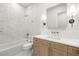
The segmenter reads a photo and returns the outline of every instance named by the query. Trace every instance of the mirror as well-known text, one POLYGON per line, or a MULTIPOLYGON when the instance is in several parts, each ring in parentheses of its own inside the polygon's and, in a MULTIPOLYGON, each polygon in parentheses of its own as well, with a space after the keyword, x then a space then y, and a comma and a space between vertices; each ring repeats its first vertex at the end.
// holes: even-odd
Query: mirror
POLYGON ((67 14, 67 5, 62 3, 62 4, 57 5, 53 7, 47 9, 47 28, 52 31, 57 31, 55 32, 61 31, 66 29, 68 21, 67 14))

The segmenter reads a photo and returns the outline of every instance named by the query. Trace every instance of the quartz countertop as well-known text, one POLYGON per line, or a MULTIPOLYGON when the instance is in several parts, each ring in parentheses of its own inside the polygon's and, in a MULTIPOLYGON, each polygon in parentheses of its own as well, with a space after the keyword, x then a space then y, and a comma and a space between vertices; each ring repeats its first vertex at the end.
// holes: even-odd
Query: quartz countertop
POLYGON ((49 36, 45 35, 37 35, 33 37, 37 38, 42 39, 50 41, 56 42, 68 45, 72 46, 77 47, 79 48, 79 39, 75 39, 63 38, 58 39, 50 38, 49 36))

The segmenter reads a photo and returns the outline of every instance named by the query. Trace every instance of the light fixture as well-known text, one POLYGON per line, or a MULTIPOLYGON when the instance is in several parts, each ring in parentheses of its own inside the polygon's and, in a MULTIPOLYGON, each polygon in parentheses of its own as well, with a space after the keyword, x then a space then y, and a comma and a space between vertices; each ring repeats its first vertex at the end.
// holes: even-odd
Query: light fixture
POLYGON ((43 27, 44 26, 46 25, 46 21, 47 17, 46 14, 42 14, 41 19, 43 23, 43 27))
POLYGON ((42 14, 41 19, 41 20, 46 21, 47 18, 45 14, 42 14))
POLYGON ((71 5, 69 10, 68 15, 70 17, 69 22, 71 25, 72 28, 73 26, 73 22, 74 24, 75 20, 74 18, 76 14, 76 10, 75 5, 71 5))

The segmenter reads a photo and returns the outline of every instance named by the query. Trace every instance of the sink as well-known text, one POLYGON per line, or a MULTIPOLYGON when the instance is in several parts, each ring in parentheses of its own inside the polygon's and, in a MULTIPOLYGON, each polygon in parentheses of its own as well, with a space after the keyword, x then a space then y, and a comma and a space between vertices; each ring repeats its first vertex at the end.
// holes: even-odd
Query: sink
POLYGON ((42 35, 45 37, 51 39, 55 39, 60 40, 60 37, 56 35, 42 35))
POLYGON ((60 37, 59 36, 55 37, 51 35, 38 35, 34 37, 41 38, 49 40, 54 40, 52 39, 56 40, 60 40, 60 37))

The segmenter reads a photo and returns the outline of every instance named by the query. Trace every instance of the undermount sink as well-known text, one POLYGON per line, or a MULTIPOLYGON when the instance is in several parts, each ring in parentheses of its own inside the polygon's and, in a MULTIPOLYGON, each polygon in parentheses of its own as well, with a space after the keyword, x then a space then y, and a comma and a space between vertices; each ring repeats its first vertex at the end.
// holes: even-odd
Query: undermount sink
POLYGON ((60 40, 60 37, 59 36, 47 35, 41 35, 44 37, 51 39, 55 39, 60 40))

